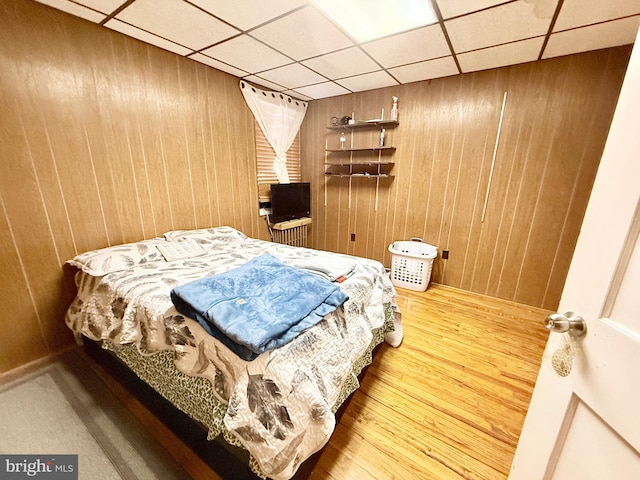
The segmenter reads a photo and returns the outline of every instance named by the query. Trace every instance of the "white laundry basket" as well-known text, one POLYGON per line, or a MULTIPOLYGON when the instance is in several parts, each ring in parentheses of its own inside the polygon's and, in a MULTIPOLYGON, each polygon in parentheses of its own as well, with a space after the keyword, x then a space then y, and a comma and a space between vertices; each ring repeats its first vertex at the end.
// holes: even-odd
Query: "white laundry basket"
POLYGON ((439 252, 437 247, 423 242, 422 239, 414 237, 407 241, 396 241, 389 245, 389 250, 392 254, 391 275, 391 280, 394 285, 400 287, 418 291, 426 291, 430 279, 434 260, 439 252))

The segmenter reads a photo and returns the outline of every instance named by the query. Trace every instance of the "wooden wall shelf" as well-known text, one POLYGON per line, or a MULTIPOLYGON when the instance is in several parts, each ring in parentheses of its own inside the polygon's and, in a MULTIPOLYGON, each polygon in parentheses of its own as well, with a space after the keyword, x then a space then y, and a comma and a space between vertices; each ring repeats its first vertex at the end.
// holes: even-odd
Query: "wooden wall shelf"
POLYGON ((379 139, 369 137, 364 131, 380 130, 382 135, 382 130, 392 129, 398 126, 399 121, 374 119, 365 121, 357 121, 344 125, 331 125, 326 128, 330 131, 325 137, 325 207, 327 203, 327 181, 331 178, 349 178, 349 208, 351 204, 351 178, 358 178, 375 179, 376 193, 375 207, 377 211, 378 197, 378 191, 381 179, 390 179, 394 177, 390 173, 395 163, 391 160, 385 158, 394 154, 396 147, 384 145, 384 141, 389 141, 389 136, 383 135, 381 145, 364 147, 358 146, 372 142, 378 143, 379 139), (340 146, 345 147, 346 139, 345 133, 349 132, 349 148, 333 148, 329 148, 329 136, 333 140, 336 132, 342 132, 340 146), (373 157, 369 162, 365 159, 373 157), (329 161, 330 156, 333 161, 329 161))
POLYGON ((359 129, 382 128, 394 128, 400 124, 396 121, 369 120, 367 121, 356 121, 355 123, 343 125, 331 125, 326 128, 332 130, 348 130, 359 129))
POLYGON ((354 152, 352 153, 363 152, 392 152, 396 150, 396 147, 392 146, 385 146, 381 147, 374 147, 339 149, 327 149, 326 152, 329 153, 347 153, 354 152))

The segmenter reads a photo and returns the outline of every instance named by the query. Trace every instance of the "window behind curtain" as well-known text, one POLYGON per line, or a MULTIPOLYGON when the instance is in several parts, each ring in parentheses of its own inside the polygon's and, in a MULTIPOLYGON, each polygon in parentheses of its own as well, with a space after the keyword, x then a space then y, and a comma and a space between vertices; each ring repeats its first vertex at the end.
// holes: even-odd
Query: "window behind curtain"
MULTIPOLYGON (((279 183, 273 168, 273 164, 275 153, 257 122, 254 119, 254 126, 256 141, 257 174, 259 202, 270 202, 270 183, 279 183)), ((299 131, 294 141, 287 152, 287 166, 290 182, 301 182, 300 151, 300 136, 299 131)))

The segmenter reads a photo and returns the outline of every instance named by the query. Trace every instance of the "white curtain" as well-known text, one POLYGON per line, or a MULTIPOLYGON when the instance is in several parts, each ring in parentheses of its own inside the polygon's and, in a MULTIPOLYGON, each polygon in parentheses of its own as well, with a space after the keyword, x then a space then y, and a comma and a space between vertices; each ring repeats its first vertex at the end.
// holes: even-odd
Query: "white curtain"
POLYGON ((274 159, 273 168, 280 183, 290 183, 286 164, 286 153, 295 139, 305 115, 307 107, 307 103, 277 92, 262 90, 240 80, 240 87, 245 99, 261 129, 277 155, 274 159))

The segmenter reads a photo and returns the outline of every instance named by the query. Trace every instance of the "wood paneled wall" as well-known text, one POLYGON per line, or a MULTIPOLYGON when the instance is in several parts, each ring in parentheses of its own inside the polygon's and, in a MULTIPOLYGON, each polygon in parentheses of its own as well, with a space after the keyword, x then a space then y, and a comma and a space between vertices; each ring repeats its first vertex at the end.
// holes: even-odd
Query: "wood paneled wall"
POLYGON ((552 310, 557 306, 630 54, 630 46, 610 49, 310 102, 302 130, 303 177, 313 183, 311 247, 370 257, 391 266, 391 255, 387 249, 390 242, 418 237, 449 252, 449 260, 435 259, 432 281, 552 310), (326 127, 331 117, 355 114, 356 119, 380 118, 382 108, 389 114, 393 96, 399 96, 399 127, 388 131, 388 145, 395 145, 393 179, 380 181, 376 208, 376 180, 363 178, 344 179, 324 177, 326 127), (507 100, 485 219, 481 220, 504 93, 507 100))
POLYGON ((254 237, 267 238, 264 223, 258 216, 253 123, 252 116, 242 96, 237 78, 29 0, 3 0, 0 4, 0 222, 0 302, 3 311, 0 323, 0 373, 58 350, 73 341, 62 319, 73 294, 72 272, 63 267, 65 261, 82 251, 158 236, 171 229, 231 225, 254 237))
MULTIPOLYGON (((0 301, 3 306, 0 342, 0 373, 56 351, 73 342, 62 318, 74 292, 72 272, 63 263, 81 251, 157 236, 171 229, 231 225, 254 237, 268 238, 256 208, 253 118, 243 99, 237 78, 29 0, 0 1, 0 182, 0 301)), ((449 260, 436 259, 432 279, 437 282, 553 310, 557 304, 622 80, 630 49, 626 47, 310 102, 301 133, 304 179, 313 182, 313 224, 310 237, 313 247, 371 257, 390 265, 389 242, 416 236, 451 252, 449 260), (400 126, 389 133, 388 142, 397 146, 393 180, 380 182, 377 211, 375 183, 366 179, 353 179, 348 209, 349 180, 331 179, 327 182, 328 203, 324 205, 324 137, 330 117, 354 113, 358 119, 374 118, 391 108, 391 95, 400 96, 400 126), (509 94, 485 222, 479 222, 504 90, 509 94)))

